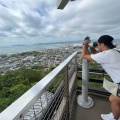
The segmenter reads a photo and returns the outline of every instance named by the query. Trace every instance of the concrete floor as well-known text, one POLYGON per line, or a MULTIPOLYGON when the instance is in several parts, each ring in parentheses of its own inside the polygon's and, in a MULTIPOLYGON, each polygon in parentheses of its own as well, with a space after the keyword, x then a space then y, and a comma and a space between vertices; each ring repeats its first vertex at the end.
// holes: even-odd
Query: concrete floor
POLYGON ((106 114, 110 113, 111 109, 110 108, 110 104, 108 98, 109 97, 105 97, 96 95, 91 95, 91 94, 88 96, 92 97, 93 101, 94 99, 94 104, 92 108, 82 108, 82 107, 78 105, 77 100, 76 100, 74 109, 73 111, 72 120, 102 120, 100 116, 102 114, 100 113, 105 114, 106 114))

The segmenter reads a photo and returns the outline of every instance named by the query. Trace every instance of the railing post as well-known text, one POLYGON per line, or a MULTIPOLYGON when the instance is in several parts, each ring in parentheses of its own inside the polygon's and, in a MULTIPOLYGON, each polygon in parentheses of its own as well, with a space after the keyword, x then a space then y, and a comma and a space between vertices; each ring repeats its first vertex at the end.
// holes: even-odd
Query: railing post
POLYGON ((77 64, 78 66, 77 61, 77 54, 75 57, 75 71, 77 74, 77 64))
POLYGON ((88 96, 88 88, 89 74, 89 62, 87 60, 83 59, 82 62, 82 94, 80 95, 78 95, 77 100, 78 104, 82 107, 84 108, 88 108, 92 107, 94 103, 91 97, 88 96))
POLYGON ((67 115, 67 120, 69 120, 69 116, 70 118, 69 113, 69 71, 68 73, 69 69, 68 64, 67 66, 67 82, 66 80, 67 84, 67 98, 68 96, 67 101, 67 109, 68 115, 67 113, 68 117, 67 115))
POLYGON ((64 82, 63 80, 64 84, 64 96, 66 103, 66 109, 64 114, 67 119, 68 120, 69 120, 69 81, 68 77, 69 79, 68 74, 68 69, 69 71, 68 64, 65 68, 64 73, 64 82))

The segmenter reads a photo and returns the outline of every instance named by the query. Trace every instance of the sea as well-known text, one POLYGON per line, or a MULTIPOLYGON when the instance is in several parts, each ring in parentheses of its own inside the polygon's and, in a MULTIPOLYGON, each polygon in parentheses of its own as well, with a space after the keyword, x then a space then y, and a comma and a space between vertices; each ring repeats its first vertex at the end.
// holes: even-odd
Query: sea
POLYGON ((61 42, 47 43, 42 43, 27 45, 18 45, 4 46, 0 46, 0 55, 5 54, 13 54, 25 52, 35 51, 40 50, 51 49, 52 48, 53 49, 62 47, 69 44, 79 43, 81 41, 64 41, 66 42, 61 42))
MULTIPOLYGON (((52 48, 53 49, 62 47, 66 45, 70 45, 82 43, 81 41, 67 41, 63 42, 59 42, 47 43, 40 43, 28 45, 18 45, 4 46, 0 46, 0 55, 5 54, 13 54, 25 52, 35 51, 40 50, 51 49, 52 48)), ((120 40, 119 40, 115 43, 117 44, 117 48, 120 49, 120 40)))

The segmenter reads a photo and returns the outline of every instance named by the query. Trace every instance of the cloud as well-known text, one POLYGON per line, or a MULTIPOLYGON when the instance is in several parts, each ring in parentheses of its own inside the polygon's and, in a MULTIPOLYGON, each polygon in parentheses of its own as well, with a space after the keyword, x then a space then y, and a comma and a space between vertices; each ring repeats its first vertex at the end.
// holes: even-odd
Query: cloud
POLYGON ((58 10, 56 6, 56 4, 57 0, 23 0, 0 0, 0 31, 1 45, 8 44, 30 44, 44 42, 62 41, 75 40, 83 40, 85 36, 89 35, 92 39, 97 40, 100 35, 107 34, 112 35, 115 39, 119 39, 120 21, 119 23, 120 19, 119 13, 120 9, 120 1, 110 0, 102 0, 98 1, 92 0, 77 0, 73 2, 69 2, 66 7, 62 10, 58 10))

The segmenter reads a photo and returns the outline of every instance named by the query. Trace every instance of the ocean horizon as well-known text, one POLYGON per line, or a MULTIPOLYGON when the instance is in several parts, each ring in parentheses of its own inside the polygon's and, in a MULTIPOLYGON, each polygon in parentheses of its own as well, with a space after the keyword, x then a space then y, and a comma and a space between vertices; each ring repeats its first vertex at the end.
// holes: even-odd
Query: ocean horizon
MULTIPOLYGON (((26 52, 35 51, 39 50, 52 49, 59 48, 65 46, 67 44, 71 44, 69 45, 75 44, 77 43, 78 44, 83 42, 79 41, 66 41, 64 42, 60 42, 46 43, 39 43, 27 45, 23 44, 22 45, 20 44, 21 45, 16 45, 4 46, 0 46, 0 55, 5 54, 14 54, 26 52)), ((117 48, 120 49, 120 41, 117 41, 116 44, 117 44, 117 48)))
POLYGON ((47 43, 40 43, 28 45, 23 45, 25 44, 21 45, 16 45, 4 46, 0 46, 0 55, 3 54, 14 54, 18 53, 27 52, 39 50, 51 49, 52 48, 53 49, 61 47, 67 44, 81 43, 79 42, 81 41, 68 41, 70 42, 66 41, 65 42, 61 42, 47 43))

